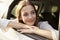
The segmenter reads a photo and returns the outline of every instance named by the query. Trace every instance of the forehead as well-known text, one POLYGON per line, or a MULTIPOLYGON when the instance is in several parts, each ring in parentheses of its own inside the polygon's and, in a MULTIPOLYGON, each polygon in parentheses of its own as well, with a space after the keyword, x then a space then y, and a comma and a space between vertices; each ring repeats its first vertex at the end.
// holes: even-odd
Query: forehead
POLYGON ((34 7, 31 5, 27 5, 23 7, 21 11, 29 11, 34 10, 34 7))

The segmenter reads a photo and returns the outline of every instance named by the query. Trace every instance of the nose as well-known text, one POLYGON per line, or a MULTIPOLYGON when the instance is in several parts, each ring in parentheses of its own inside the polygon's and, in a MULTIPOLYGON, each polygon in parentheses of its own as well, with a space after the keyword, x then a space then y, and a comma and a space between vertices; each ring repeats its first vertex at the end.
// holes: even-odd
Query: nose
POLYGON ((32 15, 29 15, 29 18, 32 18, 32 15))

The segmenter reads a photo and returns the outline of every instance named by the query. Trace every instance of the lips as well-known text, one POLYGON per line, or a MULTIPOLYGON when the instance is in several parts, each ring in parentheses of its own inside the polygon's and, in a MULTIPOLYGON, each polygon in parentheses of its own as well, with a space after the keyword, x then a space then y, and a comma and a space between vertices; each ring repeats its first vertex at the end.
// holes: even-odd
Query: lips
POLYGON ((27 20, 27 22, 34 22, 34 20, 27 20))

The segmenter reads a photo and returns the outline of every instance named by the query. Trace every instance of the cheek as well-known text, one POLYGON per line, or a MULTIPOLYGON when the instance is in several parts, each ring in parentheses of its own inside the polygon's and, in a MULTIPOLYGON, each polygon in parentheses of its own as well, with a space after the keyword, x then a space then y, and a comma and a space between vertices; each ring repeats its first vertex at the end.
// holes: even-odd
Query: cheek
POLYGON ((33 16, 34 24, 35 22, 37 19, 36 20, 36 15, 33 16))
POLYGON ((36 19, 36 15, 33 15, 33 18, 36 19))
POLYGON ((23 22, 26 22, 27 20, 27 18, 26 17, 22 17, 23 22))

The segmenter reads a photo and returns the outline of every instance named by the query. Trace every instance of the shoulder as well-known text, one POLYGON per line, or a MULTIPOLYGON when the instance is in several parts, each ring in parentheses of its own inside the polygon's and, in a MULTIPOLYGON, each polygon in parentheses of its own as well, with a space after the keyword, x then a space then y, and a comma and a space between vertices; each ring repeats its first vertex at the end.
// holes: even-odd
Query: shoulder
POLYGON ((40 21, 38 24, 38 26, 42 29, 49 30, 53 29, 51 30, 55 29, 47 22, 49 21, 40 21))
POLYGON ((13 22, 17 22, 18 21, 17 17, 16 19, 11 19, 8 21, 13 22))
POLYGON ((49 22, 47 21, 42 21, 38 22, 38 24, 44 24, 49 22))
POLYGON ((3 28, 7 26, 10 21, 6 19, 0 19, 0 27, 3 28))
POLYGON ((49 24, 48 21, 42 21, 38 22, 38 25, 42 25, 49 24))

